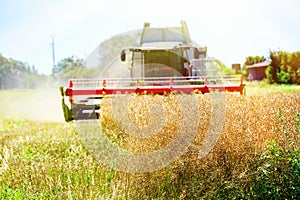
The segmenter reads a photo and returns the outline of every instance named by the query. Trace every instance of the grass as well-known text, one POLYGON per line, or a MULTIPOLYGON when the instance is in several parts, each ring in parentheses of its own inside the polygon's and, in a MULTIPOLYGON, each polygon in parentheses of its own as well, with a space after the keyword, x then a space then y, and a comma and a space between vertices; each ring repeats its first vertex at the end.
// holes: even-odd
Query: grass
POLYGON ((14 121, 8 120, 2 120, 3 128, 1 132, 2 151, 1 158, 1 191, 3 200, 11 196, 14 198, 21 195, 23 199, 39 198, 48 199, 70 199, 74 197, 78 199, 85 199, 90 196, 102 196, 108 198, 113 194, 112 191, 115 186, 110 183, 115 180, 116 173, 99 165, 97 161, 92 157, 84 147, 71 124, 61 123, 39 122, 23 120, 14 121))
MULTIPOLYGON (((199 134, 186 153, 173 163, 164 168, 149 173, 129 173, 113 170, 103 165, 86 149, 75 128, 73 123, 54 122, 46 118, 42 120, 29 119, 22 113, 15 119, 1 115, 0 126, 1 157, 0 162, 0 199, 298 199, 300 195, 300 156, 299 152, 300 144, 300 94, 293 89, 280 93, 282 86, 274 86, 272 94, 267 90, 268 86, 250 83, 247 97, 233 94, 226 95, 226 123, 215 148, 204 158, 198 158, 198 152, 203 140, 200 133, 204 132, 210 115, 210 107, 205 103, 207 100, 205 95, 198 96, 199 108, 205 109, 205 117, 201 118, 199 134)), ((146 149, 141 149, 141 144, 129 137, 122 137, 119 143, 129 147, 133 151, 146 151, 156 149, 166 144, 154 137, 157 146, 151 146, 151 138, 144 141, 146 149), (139 144, 138 149, 132 144, 139 144)), ((30 93, 34 91, 0 91, 0 101, 9 103, 8 99, 22 97, 22 94, 29 94, 28 98, 35 95, 30 93)), ((22 108, 15 99, 11 104, 16 106, 1 107, 1 112, 17 112, 14 108, 22 108)), ((134 119, 137 124, 149 123, 147 117, 134 119)), ((148 114, 135 111, 133 106, 131 115, 133 119, 135 114, 144 115, 148 114)), ((110 137, 116 140, 121 138, 110 132, 110 137)), ((160 136, 168 137, 164 131, 160 136)), ((173 114, 169 113, 174 119, 178 120, 173 114)), ((169 122, 168 127, 173 123, 169 122)))
POLYGON ((288 93, 295 93, 300 92, 300 86, 298 85, 289 85, 271 84, 271 85, 263 81, 261 82, 246 82, 246 91, 249 96, 249 94, 268 93, 283 93, 281 92, 288 93))

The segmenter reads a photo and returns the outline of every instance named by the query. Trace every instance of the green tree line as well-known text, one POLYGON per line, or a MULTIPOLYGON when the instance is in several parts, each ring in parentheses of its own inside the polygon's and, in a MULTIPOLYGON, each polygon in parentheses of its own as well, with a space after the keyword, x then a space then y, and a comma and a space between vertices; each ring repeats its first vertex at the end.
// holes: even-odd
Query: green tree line
POLYGON ((0 53, 0 89, 24 88, 34 88, 38 86, 43 80, 45 78, 44 75, 40 75, 34 66, 30 66, 25 63, 21 61, 10 58, 3 57, 0 53))

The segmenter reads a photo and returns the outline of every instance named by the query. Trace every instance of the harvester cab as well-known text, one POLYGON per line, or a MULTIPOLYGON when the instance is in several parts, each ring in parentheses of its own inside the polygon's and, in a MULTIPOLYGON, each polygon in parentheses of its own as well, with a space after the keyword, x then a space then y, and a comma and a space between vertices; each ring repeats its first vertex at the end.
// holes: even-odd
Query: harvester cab
POLYGON ((127 76, 111 78, 89 79, 70 79, 68 87, 60 87, 62 98, 62 104, 64 115, 66 121, 85 119, 98 119, 101 105, 101 99, 105 96, 113 96, 116 94, 129 94, 133 93, 144 94, 191 93, 195 91, 202 93, 207 93, 211 91, 219 91, 238 92, 243 95, 244 87, 242 76, 229 76, 217 77, 213 67, 216 60, 206 58, 207 48, 196 45, 191 39, 186 23, 182 20, 181 27, 150 28, 150 23, 145 23, 142 33, 139 46, 135 47, 129 47, 121 50, 120 59, 123 64, 128 68, 129 72, 127 76), (66 102, 65 97, 70 99, 66 102))
POLYGON ((130 71, 131 78, 163 77, 204 76, 205 68, 204 62, 206 57, 207 48, 193 44, 191 39, 185 22, 181 21, 181 27, 178 27, 150 28, 150 23, 145 23, 142 33, 139 47, 132 47, 122 50, 121 55, 121 61, 126 63, 127 66, 130 71))

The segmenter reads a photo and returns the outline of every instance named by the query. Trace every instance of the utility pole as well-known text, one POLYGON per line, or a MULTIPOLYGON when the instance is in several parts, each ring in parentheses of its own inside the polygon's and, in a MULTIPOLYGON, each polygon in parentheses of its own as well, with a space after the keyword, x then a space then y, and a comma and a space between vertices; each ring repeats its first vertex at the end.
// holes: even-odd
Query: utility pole
POLYGON ((52 50, 52 54, 53 68, 55 67, 55 49, 54 38, 54 34, 52 34, 51 37, 51 42, 52 50))

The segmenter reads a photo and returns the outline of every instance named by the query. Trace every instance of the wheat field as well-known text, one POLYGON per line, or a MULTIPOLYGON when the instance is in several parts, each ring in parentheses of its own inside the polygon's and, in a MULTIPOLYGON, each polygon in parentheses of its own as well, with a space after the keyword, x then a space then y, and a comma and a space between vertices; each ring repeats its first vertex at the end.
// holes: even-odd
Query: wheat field
MULTIPOLYGON (((299 122, 300 100, 300 93, 269 93, 251 94, 246 96, 242 96, 238 94, 227 93, 215 100, 212 100, 211 95, 196 95, 196 105, 190 104, 188 106, 194 106, 195 112, 190 112, 191 115, 198 115, 191 118, 199 119, 190 123, 197 123, 197 131, 191 145, 186 153, 174 162, 176 163, 169 167, 171 172, 169 175, 170 181, 177 183, 181 177, 179 175, 183 173, 188 177, 193 177, 195 173, 200 173, 202 178, 206 177, 209 180, 217 177, 237 181, 242 184, 248 180, 253 172, 252 163, 256 163, 265 150, 269 148, 270 143, 274 142, 286 149, 300 148, 299 131, 299 122), (217 109, 223 109, 225 119, 222 124, 222 128, 220 134, 208 153, 205 157, 199 157, 199 150, 203 144, 212 120, 212 112, 213 102, 217 104, 223 104, 217 109), (222 103, 217 101, 226 101, 222 103), (212 172, 217 174, 211 175, 212 172)), ((102 111, 102 126, 107 127, 106 132, 112 140, 117 142, 121 146, 129 151, 139 153, 145 153, 155 151, 163 148, 175 138, 182 120, 182 116, 178 100, 178 96, 174 95, 164 96, 143 96, 133 95, 128 102, 128 111, 125 116, 118 115, 114 116, 112 108, 121 102, 116 101, 112 101, 108 98, 104 103, 105 107, 102 111), (159 116, 164 112, 166 116, 162 128, 158 130, 156 135, 151 135, 148 137, 141 137, 129 132, 137 129, 130 129, 126 132, 126 126, 119 121, 126 121, 130 120, 137 125, 141 127, 147 127, 150 123, 158 124, 163 119, 151 118, 151 111, 153 104, 162 106, 163 111, 157 111, 152 115, 159 116), (110 127, 115 127, 112 132, 110 127)), ((189 124, 181 130, 189 132, 189 124)), ((166 171, 160 170, 155 175, 162 173, 165 175, 166 171)), ((190 98, 190 95, 183 95, 183 99, 186 98, 190 98)), ((149 183, 147 183, 145 187, 149 187, 149 183)), ((121 97, 120 101, 125 102, 121 97)))
MULTIPOLYGON (((295 141, 294 145, 300 145, 295 130, 296 117, 300 110, 300 93, 275 93, 253 94, 248 96, 226 93, 213 101, 225 101, 222 106, 217 109, 223 109, 224 115, 224 120, 222 124, 222 129, 217 143, 207 158, 209 162, 218 161, 218 157, 222 154, 234 155, 246 160, 253 155, 258 155, 266 147, 267 143, 273 140, 277 142, 285 142, 285 140, 295 141), (280 130, 286 128, 282 134, 280 130)), ((168 96, 152 95, 132 95, 126 105, 120 107, 124 109, 128 104, 128 111, 121 115, 115 115, 113 108, 125 101, 121 98, 117 101, 108 98, 104 100, 102 112, 102 126, 106 127, 107 133, 117 141, 122 135, 122 147, 134 152, 143 152, 154 151, 164 147, 175 137, 182 122, 182 113, 178 101, 178 96, 173 94, 168 96), (122 122, 128 123, 129 120, 138 127, 144 128, 152 124, 162 126, 158 131, 156 128, 157 134, 153 134, 148 137, 140 137, 136 132, 141 131, 133 128, 126 133, 123 131, 127 128, 122 122), (163 114, 167 115, 163 119, 165 124, 161 124, 161 117, 152 117, 149 115, 158 116, 163 114), (153 105, 159 105, 163 111, 159 110, 153 111, 153 105), (135 132, 134 134, 129 131, 135 132)), ((194 96, 196 104, 188 104, 190 95, 182 95, 185 106, 194 107, 193 112, 189 112, 193 119, 197 119, 186 124, 182 131, 189 131, 191 123, 197 123, 197 130, 191 149, 199 149, 207 133, 210 124, 212 120, 212 97, 208 94, 204 95, 198 94, 194 96)), ((197 154, 188 156, 192 159, 198 160, 197 154)))
POLYGON ((266 195, 273 195, 278 194, 277 198, 299 198, 299 174, 284 169, 297 169, 299 157, 288 157, 281 152, 297 152, 300 147, 299 133, 300 129, 300 92, 286 93, 279 92, 273 93, 267 93, 252 93, 245 96, 232 93, 225 93, 220 96, 212 96, 208 94, 178 95, 131 95, 125 100, 121 98, 113 100, 109 97, 103 100, 100 123, 107 137, 121 148, 136 154, 150 153, 162 149, 178 137, 178 133, 183 135, 189 133, 191 138, 189 145, 178 158, 166 166, 152 171, 141 173, 130 173, 122 171, 118 171, 103 165, 83 142, 74 123, 46 122, 27 120, 2 119, 0 132, 1 140, 0 183, 0 199, 221 199, 235 198, 244 199, 259 198, 266 191, 266 195), (199 152, 204 145, 209 129, 220 126, 220 132, 213 142, 207 154, 199 158, 199 152), (270 152, 270 145, 274 143, 286 151, 276 151, 273 158, 270 152), (275 182, 282 187, 272 190, 267 188, 261 193, 261 189, 275 182), (267 169, 269 179, 263 179, 267 169), (213 117, 220 117, 216 122, 213 117), (288 180, 279 178, 286 176, 288 180), (122 108, 127 107, 126 113, 122 108), (291 187, 286 183, 293 184, 291 187), (272 168, 273 163, 277 164, 272 168))

